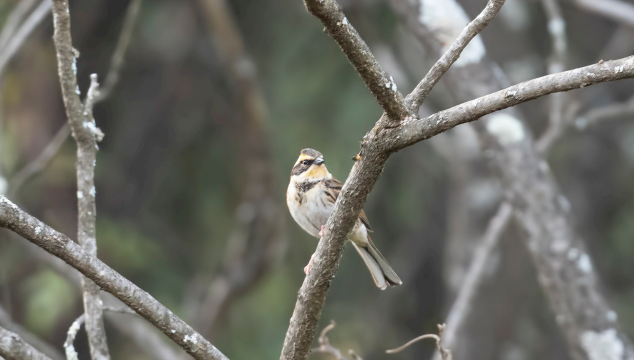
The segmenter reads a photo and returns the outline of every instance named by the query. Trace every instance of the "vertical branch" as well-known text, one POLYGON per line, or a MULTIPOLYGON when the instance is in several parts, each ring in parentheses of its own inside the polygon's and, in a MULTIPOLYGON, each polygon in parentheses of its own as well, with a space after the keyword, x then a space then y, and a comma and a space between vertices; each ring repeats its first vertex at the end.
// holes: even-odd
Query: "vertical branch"
MULTIPOLYGON (((96 256, 97 251, 95 225, 96 215, 94 176, 94 166, 96 161, 97 141, 103 137, 103 133, 96 127, 93 117, 92 110, 98 89, 97 78, 96 74, 91 75, 91 84, 84 104, 80 101, 76 75, 76 59, 79 55, 72 45, 70 17, 68 4, 67 0, 53 0, 54 40, 57 54, 58 70, 66 112, 73 136, 77 144, 77 160, 78 238, 79 244, 90 254, 96 256)), ((86 330, 88 334, 91 356, 93 360, 106 360, 110 358, 103 321, 102 302, 99 296, 99 287, 90 279, 83 277, 82 282, 84 297, 84 307, 86 319, 86 330)))
MULTIPOLYGON (((567 40, 565 31, 566 26, 557 0, 542 0, 542 4, 546 13, 548 19, 548 29, 551 36, 552 48, 552 53, 549 61, 548 70, 550 74, 561 72, 566 70, 566 66, 567 40)), ((555 93, 550 96, 549 109, 549 126, 543 135, 538 141, 536 145, 538 151, 544 153, 551 147, 555 140, 561 136, 565 127, 564 120, 564 106, 566 94, 562 93, 555 93)))

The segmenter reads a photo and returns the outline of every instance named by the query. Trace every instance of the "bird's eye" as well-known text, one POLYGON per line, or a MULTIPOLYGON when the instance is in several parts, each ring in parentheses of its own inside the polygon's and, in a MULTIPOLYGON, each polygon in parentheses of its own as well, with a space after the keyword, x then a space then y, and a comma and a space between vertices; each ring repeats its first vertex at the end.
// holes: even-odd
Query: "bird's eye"
POLYGON ((309 163, 309 161, 307 160, 303 160, 302 163, 304 165, 308 165, 309 163))

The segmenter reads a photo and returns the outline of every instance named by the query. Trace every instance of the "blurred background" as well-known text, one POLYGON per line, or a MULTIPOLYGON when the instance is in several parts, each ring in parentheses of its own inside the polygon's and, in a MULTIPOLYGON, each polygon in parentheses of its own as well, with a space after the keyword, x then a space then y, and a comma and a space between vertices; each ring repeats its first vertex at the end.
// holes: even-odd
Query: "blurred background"
MULTIPOLYGON (((234 0, 227 3, 203 0, 154 0, 141 3, 118 82, 108 97, 95 106, 95 121, 106 135, 99 147, 96 170, 98 257, 152 295, 192 325, 231 359, 278 359, 305 267, 318 242, 295 225, 286 208, 285 195, 291 168, 302 148, 311 147, 323 152, 330 173, 345 181, 362 138, 380 116, 382 111, 337 46, 299 0, 234 0)), ((348 245, 331 288, 319 328, 335 320, 338 326, 328 334, 332 344, 346 352, 350 348, 366 359, 423 359, 433 354, 434 342, 418 344, 396 356, 383 353, 421 334, 436 331, 436 324, 444 322, 474 250, 503 195, 480 152, 472 130, 463 126, 394 154, 364 207, 375 231, 374 240, 405 284, 379 292, 361 260, 348 245)), ((597 124, 584 126, 590 110, 627 102, 634 92, 632 79, 576 90, 566 97, 575 126, 568 127, 548 154, 549 164, 570 204, 576 228, 586 241, 604 291, 630 338, 634 338, 634 113, 620 112, 597 124)), ((76 238, 75 143, 70 137, 39 172, 16 187, 15 176, 38 157, 66 122, 56 68, 50 14, 34 30, 1 74, 0 131, 0 166, 3 190, 28 212, 72 238, 76 238)), ((565 359, 569 356, 515 224, 509 224, 489 261, 470 316, 456 346, 471 359, 565 359)), ((69 325, 83 312, 80 290, 73 276, 21 239, 4 230, 0 234, 0 306, 5 315, 60 351, 69 325)), ((482 34, 488 55, 514 83, 547 74, 552 45, 542 1, 507 0, 500 14, 482 34)), ((344 11, 403 93, 410 92, 433 62, 386 1, 377 0, 341 0, 344 11)), ((85 95, 91 72, 105 78, 125 19, 129 1, 70 1, 73 42, 81 54, 77 63, 80 92, 85 95)), ((560 1, 568 38, 568 69, 634 54, 634 27, 594 13, 571 1, 560 1)), ((105 322, 113 359, 154 359, 124 326, 120 316, 105 322)), ((537 138, 548 126, 548 96, 519 106, 537 138)), ((458 104, 454 93, 441 82, 426 101, 423 113, 436 111, 458 104)), ((460 0, 471 19, 486 5, 486 0, 460 0)), ((89 359, 86 338, 82 331, 75 342, 81 359, 89 359)), ((0 19, 6 20, 19 1, 1 0, 0 19)), ((315 354, 310 358, 327 359, 329 355, 315 354)))

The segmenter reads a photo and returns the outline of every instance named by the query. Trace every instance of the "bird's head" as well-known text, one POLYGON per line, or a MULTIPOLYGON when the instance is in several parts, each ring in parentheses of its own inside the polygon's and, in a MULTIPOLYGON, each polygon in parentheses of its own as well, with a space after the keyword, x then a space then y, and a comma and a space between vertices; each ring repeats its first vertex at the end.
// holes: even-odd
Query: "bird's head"
POLYGON ((323 155, 319 152, 310 148, 306 148, 301 151, 300 155, 293 168, 291 173, 291 177, 296 180, 319 179, 330 176, 330 175, 324 163, 323 155))

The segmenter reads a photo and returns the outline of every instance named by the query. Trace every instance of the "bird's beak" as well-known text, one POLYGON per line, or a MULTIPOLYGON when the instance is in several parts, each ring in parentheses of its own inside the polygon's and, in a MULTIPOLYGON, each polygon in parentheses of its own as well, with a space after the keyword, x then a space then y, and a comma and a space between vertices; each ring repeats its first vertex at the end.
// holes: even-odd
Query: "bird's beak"
POLYGON ((320 157, 318 158, 314 161, 315 166, 316 165, 320 165, 324 163, 324 159, 320 157))

